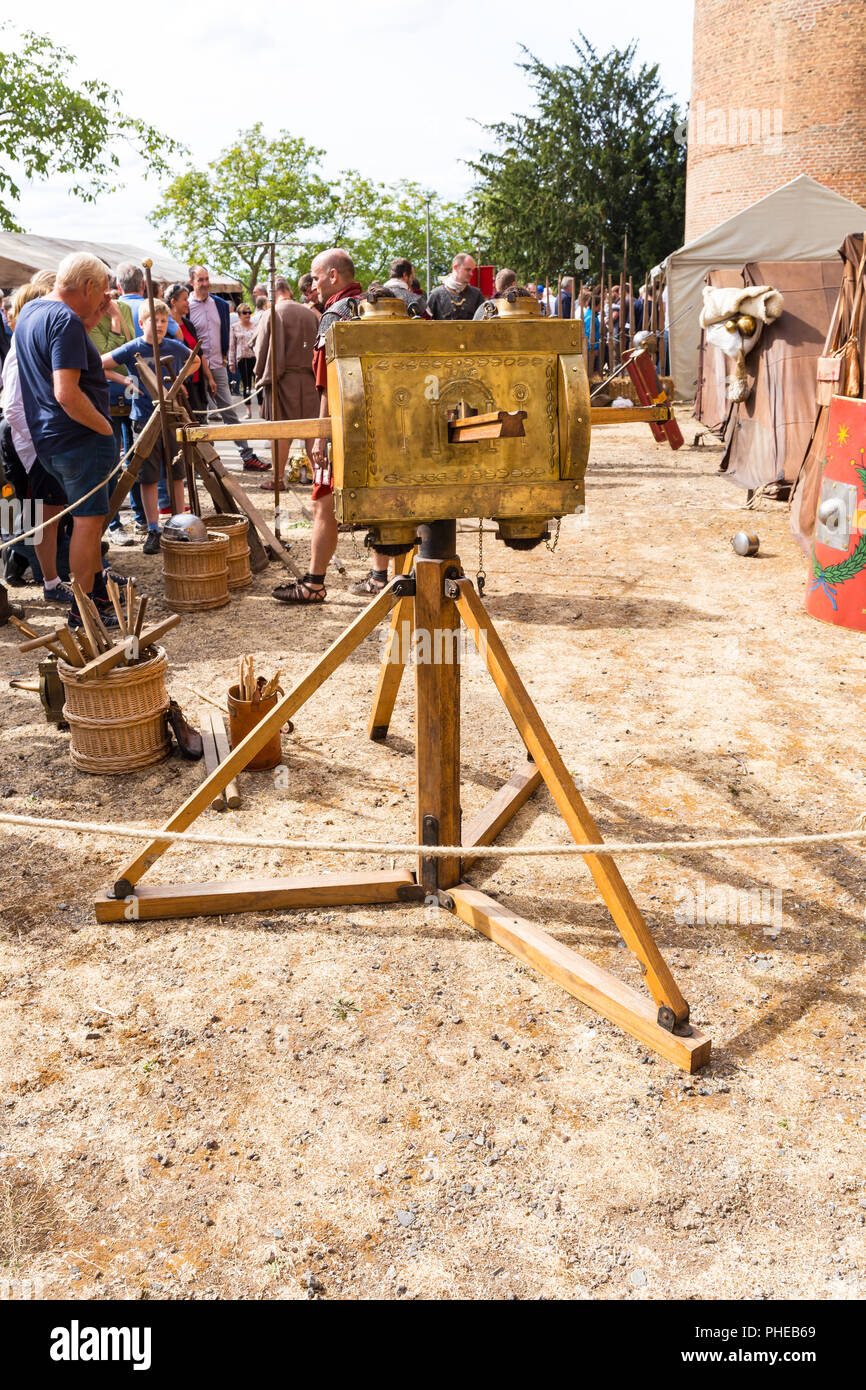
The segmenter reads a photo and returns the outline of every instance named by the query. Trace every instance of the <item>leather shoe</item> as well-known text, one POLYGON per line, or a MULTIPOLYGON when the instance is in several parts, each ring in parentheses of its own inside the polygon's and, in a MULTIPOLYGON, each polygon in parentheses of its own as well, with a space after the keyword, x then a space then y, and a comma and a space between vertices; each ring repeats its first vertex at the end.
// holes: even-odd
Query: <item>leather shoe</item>
POLYGON ((185 719, 179 706, 175 700, 171 699, 167 715, 168 722, 180 750, 182 757, 189 760, 199 760, 203 755, 203 744, 201 735, 190 726, 185 719))

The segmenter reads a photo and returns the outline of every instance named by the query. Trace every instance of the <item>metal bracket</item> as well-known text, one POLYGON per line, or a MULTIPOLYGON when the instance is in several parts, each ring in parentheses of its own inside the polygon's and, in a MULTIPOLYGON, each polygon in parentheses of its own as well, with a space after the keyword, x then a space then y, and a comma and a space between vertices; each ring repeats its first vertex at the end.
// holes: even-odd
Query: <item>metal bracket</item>
POLYGON ((452 600, 460 598, 460 589, 456 579, 465 577, 458 574, 454 577, 450 577, 447 573, 444 585, 444 596, 452 600))
MULTIPOLYGON (((438 859, 434 856, 422 856, 421 881, 426 894, 438 894, 439 890, 438 881, 438 859)), ((422 819, 422 844, 432 846, 439 845, 439 822, 437 817, 430 815, 425 815, 422 819)))
POLYGON ((443 890, 436 890, 438 891, 429 893, 424 896, 424 907, 435 906, 454 911, 455 903, 453 897, 443 890))
POLYGON ((397 890, 397 897, 399 902, 420 902, 425 900, 425 891, 419 884, 413 883, 403 883, 398 885, 397 890))
POLYGON ((415 596, 416 592, 416 581, 414 573, 407 575, 397 576, 392 582, 391 587, 392 593, 397 597, 402 598, 415 596))
POLYGON ((688 1021, 688 1012, 682 1021, 678 1022, 673 1010, 669 1006, 660 1005, 658 1010, 657 1021, 660 1027, 676 1036, 683 1037, 692 1036, 693 1031, 688 1021))

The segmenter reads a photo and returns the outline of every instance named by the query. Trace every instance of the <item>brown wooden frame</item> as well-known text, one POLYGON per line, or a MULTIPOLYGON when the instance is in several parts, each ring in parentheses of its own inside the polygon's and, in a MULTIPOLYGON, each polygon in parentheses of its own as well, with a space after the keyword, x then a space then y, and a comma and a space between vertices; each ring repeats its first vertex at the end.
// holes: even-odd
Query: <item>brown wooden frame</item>
MULTIPOLYGON (((116 922, 295 907, 434 900, 678 1067, 692 1073, 708 1060, 711 1040, 689 1024, 689 1009, 612 858, 606 854, 586 855, 585 863, 623 939, 640 963, 650 998, 627 985, 531 923, 515 915, 464 880, 475 847, 489 845, 544 780, 575 842, 600 845, 602 837, 470 580, 463 576, 456 555, 432 556, 420 550, 411 577, 399 573, 239 745, 221 760, 162 828, 168 831, 184 830, 223 793, 269 738, 288 720, 392 610, 391 632, 410 614, 418 628, 452 633, 462 622, 472 636, 531 760, 510 778, 466 826, 460 827, 460 673, 458 661, 415 664, 417 817, 418 845, 465 845, 467 854, 442 856, 420 853, 417 872, 401 871, 137 887, 143 875, 172 844, 158 834, 120 870, 113 892, 95 899, 97 921, 116 922)), ((404 666, 385 655, 368 730, 369 737, 386 737, 404 666)))

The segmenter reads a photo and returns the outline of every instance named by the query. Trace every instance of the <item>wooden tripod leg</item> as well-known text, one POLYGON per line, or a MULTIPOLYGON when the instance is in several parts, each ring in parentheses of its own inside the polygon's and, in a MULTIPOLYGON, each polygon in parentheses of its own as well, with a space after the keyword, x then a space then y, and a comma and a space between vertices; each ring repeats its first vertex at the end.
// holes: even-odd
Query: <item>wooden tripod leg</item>
MULTIPOLYGON (((414 620, 414 600, 410 595, 399 601, 393 609, 387 643, 386 653, 381 664, 370 718, 367 729, 368 737, 374 740, 386 739, 391 718, 404 671, 409 658, 414 620)), ((402 575, 410 573, 415 553, 414 549, 399 558, 395 567, 396 573, 402 575)))
POLYGON ((504 827, 540 786, 543 777, 534 763, 527 763, 526 767, 517 771, 494 795, 476 816, 463 827, 462 843, 470 851, 462 856, 462 863, 464 871, 477 859, 471 852, 471 847, 492 844, 504 827))
POLYGON ((466 923, 557 984, 663 1057, 690 1073, 704 1065, 710 1056, 711 1040, 694 1028, 687 1037, 676 1035, 659 1025, 654 1006, 646 996, 580 955, 532 923, 509 912, 490 897, 465 883, 448 889, 458 916, 466 923))
MULTIPOLYGON (((313 667, 246 736, 229 755, 197 788, 163 826, 163 830, 180 831, 186 829, 247 764, 263 746, 345 660, 388 613, 395 600, 391 583, 331 646, 313 667)), ((116 896, 126 898, 145 872, 171 845, 172 841, 160 840, 158 833, 121 871, 114 886, 116 896)))
MULTIPOLYGON (((460 594, 455 604, 470 632, 507 709, 576 842, 585 844, 601 842, 601 835, 539 715, 470 581, 462 579, 455 582, 460 594)), ((585 861, 625 942, 646 968, 646 982, 654 1001, 672 1010, 676 1023, 688 1021, 688 1007, 613 860, 607 855, 585 856, 585 861)))

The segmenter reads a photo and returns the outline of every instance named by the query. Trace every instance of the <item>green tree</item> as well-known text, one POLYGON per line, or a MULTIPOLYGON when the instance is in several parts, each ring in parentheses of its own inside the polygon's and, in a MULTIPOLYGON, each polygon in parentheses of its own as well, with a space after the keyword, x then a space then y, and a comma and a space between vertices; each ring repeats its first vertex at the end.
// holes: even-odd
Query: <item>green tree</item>
POLYGON ((315 170, 323 152, 283 130, 273 140, 266 139, 260 122, 245 130, 203 170, 193 170, 176 177, 161 194, 160 204, 149 220, 160 230, 167 247, 189 262, 202 261, 215 271, 236 275, 249 291, 263 275, 269 254, 263 243, 276 241, 279 270, 292 269, 312 232, 330 206, 331 191, 315 170))
POLYGON ((628 232, 629 266, 644 271, 681 243, 684 217, 686 149, 677 132, 684 114, 660 85, 657 65, 635 65, 636 44, 599 54, 582 34, 573 44, 577 62, 549 67, 529 53, 521 66, 528 74, 535 93, 535 113, 486 126, 497 148, 469 165, 477 177, 475 194, 478 217, 483 229, 481 252, 498 264, 511 265, 520 275, 599 274, 602 246, 606 247, 606 264, 616 272, 621 265, 624 236, 628 232), (588 248, 589 268, 582 266, 581 247, 588 248))
MULTIPOLYGON (((74 86, 70 80, 70 70, 76 61, 74 55, 45 36, 27 29, 9 43, 3 37, 0 55, 0 227, 9 231, 22 231, 13 211, 22 191, 12 171, 19 169, 26 179, 43 179, 56 175, 87 176, 73 183, 71 193, 88 202, 119 187, 120 150, 125 144, 145 159, 153 172, 164 173, 166 156, 181 153, 183 146, 144 122, 123 112, 121 94, 104 82, 86 78, 74 86)), ((0 22, 0 31, 12 34, 9 24, 0 22)))
POLYGON ((357 279, 366 286, 371 280, 387 278, 390 262, 399 256, 411 260, 421 282, 426 279, 426 207, 429 199, 430 220, 431 272, 434 282, 449 270, 455 253, 466 250, 474 253, 477 239, 471 210, 455 202, 446 201, 414 181, 401 180, 391 186, 366 180, 355 171, 344 171, 334 191, 319 241, 308 249, 312 252, 336 244, 347 250, 354 260, 357 279))

